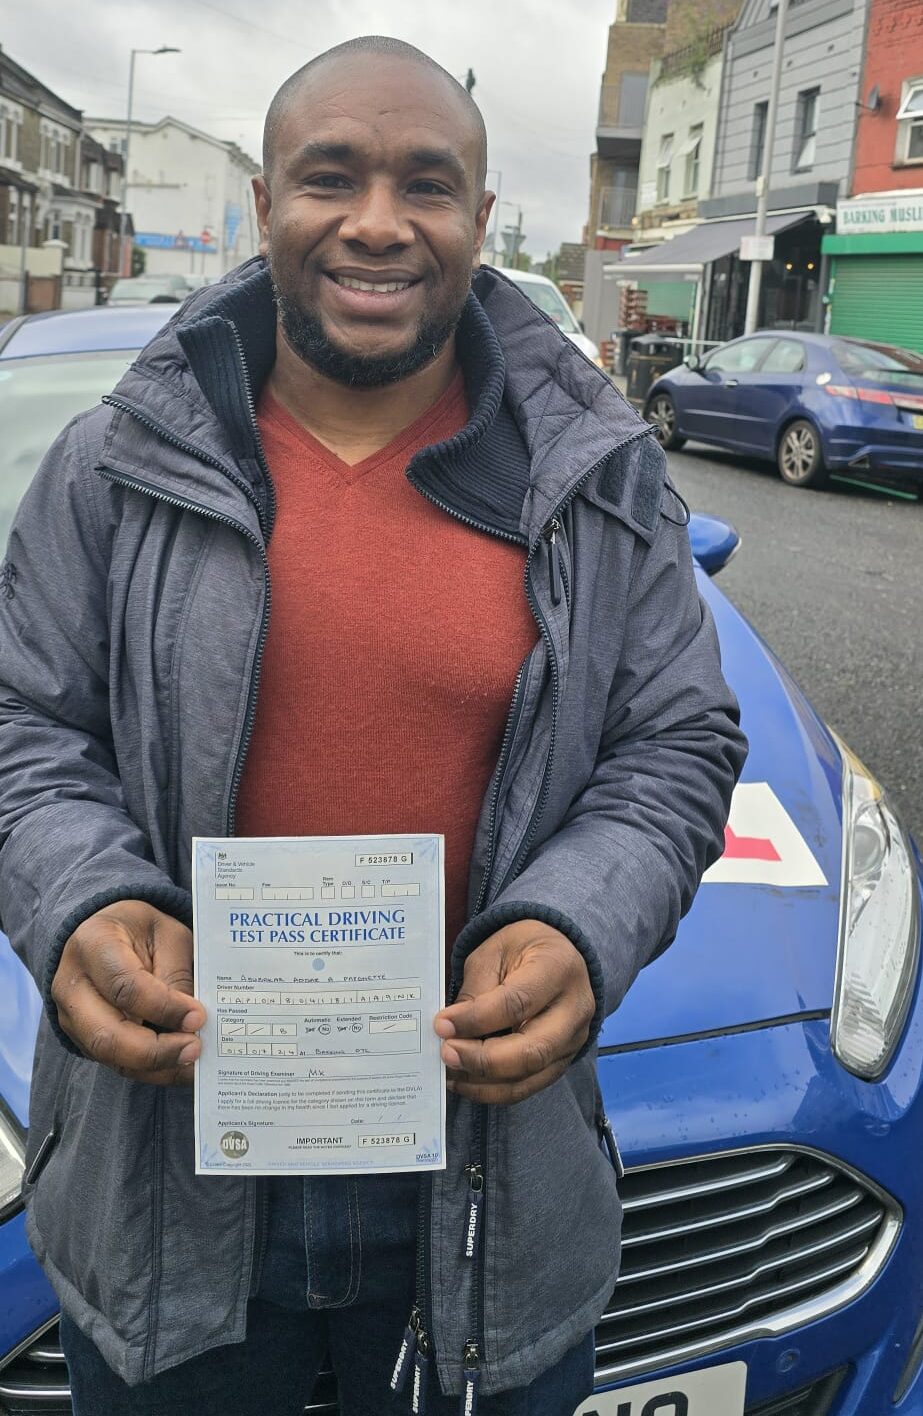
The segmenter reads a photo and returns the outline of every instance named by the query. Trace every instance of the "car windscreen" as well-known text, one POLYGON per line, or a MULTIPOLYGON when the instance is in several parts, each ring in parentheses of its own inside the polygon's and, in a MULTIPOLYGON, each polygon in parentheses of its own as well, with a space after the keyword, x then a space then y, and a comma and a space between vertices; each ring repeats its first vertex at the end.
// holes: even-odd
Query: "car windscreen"
POLYGON ((863 343, 856 341, 836 341, 833 346, 833 352, 845 373, 853 377, 884 384, 892 384, 919 389, 923 380, 923 355, 896 347, 863 343))
POLYGON ((0 360, 0 547, 5 546, 14 513, 24 492, 50 444, 74 415, 96 405, 102 396, 112 390, 138 351, 107 352, 100 353, 0 360))
POLYGON ((563 297, 554 286, 542 284, 536 281, 513 281, 523 291, 542 312, 549 316, 563 333, 569 334, 580 333, 579 327, 571 311, 563 297))
POLYGON ((128 299, 140 301, 148 301, 157 296, 176 296, 178 304, 182 294, 168 281, 158 280, 146 280, 133 278, 127 281, 116 281, 109 296, 110 303, 128 299))

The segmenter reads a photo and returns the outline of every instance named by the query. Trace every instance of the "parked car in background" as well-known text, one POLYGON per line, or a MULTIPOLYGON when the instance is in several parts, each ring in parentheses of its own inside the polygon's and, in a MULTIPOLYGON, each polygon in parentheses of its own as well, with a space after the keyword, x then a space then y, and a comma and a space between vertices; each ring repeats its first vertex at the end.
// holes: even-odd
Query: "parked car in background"
POLYGON ((145 276, 117 279, 110 292, 107 303, 113 306, 133 304, 162 303, 180 303, 187 297, 191 288, 184 277, 180 275, 145 276))
POLYGON ((679 449, 688 438, 773 460, 784 480, 794 487, 822 487, 831 475, 923 486, 923 355, 895 347, 845 337, 783 332, 762 332, 719 347, 700 360, 694 356, 656 381, 648 393, 644 413, 665 449, 679 449))
POLYGON ((500 273, 521 289, 591 361, 603 368, 599 350, 594 342, 587 337, 559 288, 548 278, 529 272, 508 268, 498 268, 500 273))
MULTIPOLYGON (((923 1128, 923 1001, 920 994, 922 862, 877 782, 818 716, 774 656, 710 579, 737 549, 738 537, 720 518, 693 516, 689 529, 700 590, 716 620, 725 671, 738 696, 752 750, 732 806, 724 856, 710 869, 672 947, 645 969, 601 1034, 598 1071, 602 1100, 624 1159, 622 1271, 596 1335, 596 1393, 580 1410, 589 1416, 923 1416, 923 1187, 918 1148, 923 1128)), ((70 1413, 67 1375, 57 1336, 57 1301, 26 1244, 20 1198, 32 1052, 41 1005, 31 979, 0 934, 0 1414, 70 1413)), ((45 437, 13 460, 0 440, 0 541, 43 447, 74 410, 55 403, 71 366, 87 372, 86 403, 95 402, 116 366, 95 357, 127 359, 128 312, 99 311, 22 321, 0 350, 0 426, 6 426, 5 392, 30 361, 44 377, 45 437)), ((307 1410, 336 1416, 336 1393, 326 1377, 307 1410)), ((138 344, 171 312, 134 311, 138 344)))

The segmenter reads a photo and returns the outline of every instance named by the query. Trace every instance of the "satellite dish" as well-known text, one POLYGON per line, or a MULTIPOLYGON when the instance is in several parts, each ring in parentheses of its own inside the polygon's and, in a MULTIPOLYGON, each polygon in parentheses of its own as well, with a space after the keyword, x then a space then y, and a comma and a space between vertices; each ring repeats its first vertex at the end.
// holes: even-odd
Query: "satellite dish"
POLYGON ((865 105, 867 109, 873 112, 877 112, 881 105, 881 96, 879 87, 876 83, 869 92, 865 105))

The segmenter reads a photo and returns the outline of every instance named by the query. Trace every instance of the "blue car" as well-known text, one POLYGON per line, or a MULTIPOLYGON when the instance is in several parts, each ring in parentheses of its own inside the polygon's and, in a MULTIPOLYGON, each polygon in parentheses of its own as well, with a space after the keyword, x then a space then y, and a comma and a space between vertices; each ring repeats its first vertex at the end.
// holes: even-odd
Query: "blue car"
POLYGON ((643 411, 665 449, 679 449, 688 438, 774 461, 783 480, 796 487, 823 487, 830 474, 923 486, 923 355, 894 347, 849 338, 796 333, 764 332, 725 344, 700 360, 694 356, 653 383, 643 411))
MULTIPOLYGON (((690 527, 701 591, 716 617, 728 677, 739 695, 752 750, 732 807, 724 856, 711 868, 673 946, 643 972, 600 1038, 599 1079, 626 1167, 621 1277, 597 1331, 597 1391, 580 1411, 588 1416, 923 1416, 923 1182, 919 1160, 923 1120, 923 1009, 919 981, 923 863, 874 779, 817 716, 784 669, 709 578, 737 548, 737 536, 720 520, 697 516, 690 527)), ((19 1197, 32 1049, 41 1006, 31 980, 0 935, 0 1411, 8 1414, 70 1411, 53 1294, 26 1245, 19 1197)), ((0 426, 6 423, 5 391, 24 326, 0 353, 0 426)), ((336 1394, 326 1377, 307 1410, 335 1416, 336 1394)), ((29 334, 36 371, 42 365, 37 322, 29 334)), ((60 333, 47 359, 66 369, 60 333)), ((29 478, 24 470, 8 495, 9 505, 29 478)), ((0 469, 10 481, 6 445, 0 443, 0 469)))

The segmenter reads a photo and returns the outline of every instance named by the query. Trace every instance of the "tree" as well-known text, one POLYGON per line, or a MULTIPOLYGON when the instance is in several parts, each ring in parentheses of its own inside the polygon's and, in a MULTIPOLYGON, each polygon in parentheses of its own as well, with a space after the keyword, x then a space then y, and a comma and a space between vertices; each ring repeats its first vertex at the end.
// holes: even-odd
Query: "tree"
POLYGON ((130 268, 132 277, 143 275, 146 268, 146 252, 144 248, 134 244, 133 243, 131 253, 131 264, 130 268))

